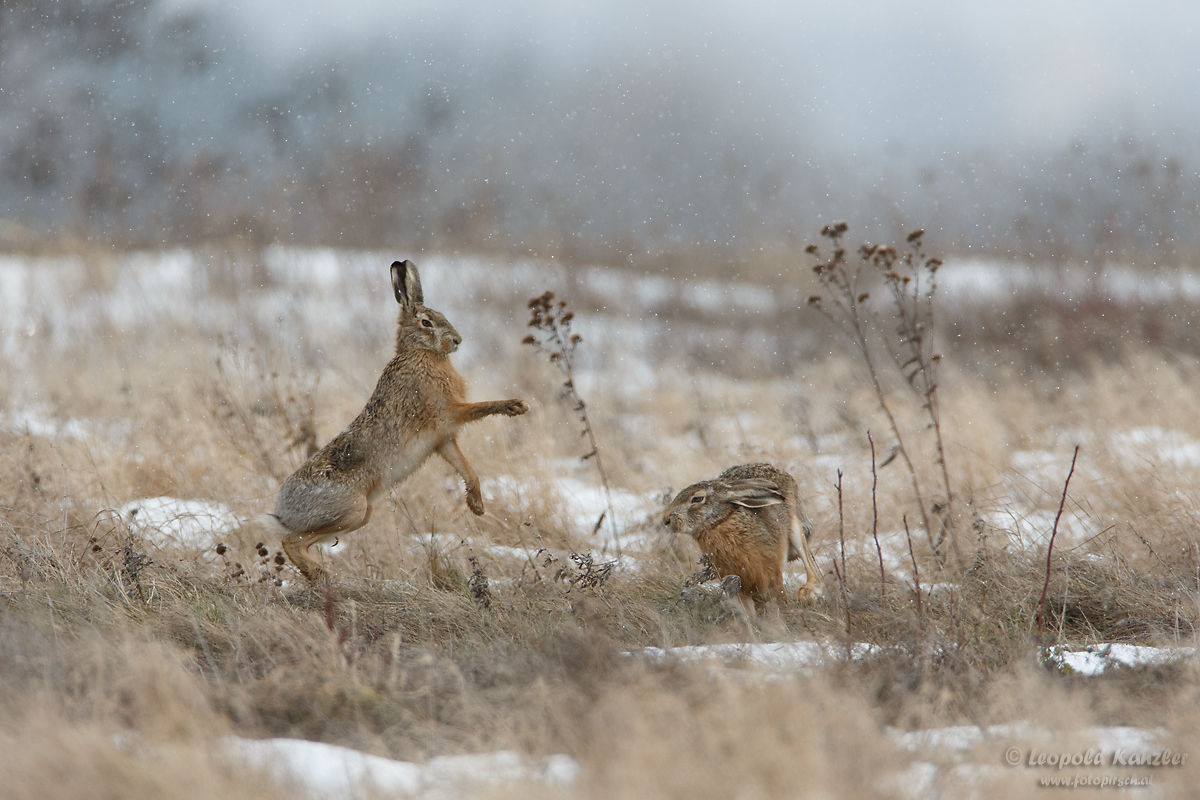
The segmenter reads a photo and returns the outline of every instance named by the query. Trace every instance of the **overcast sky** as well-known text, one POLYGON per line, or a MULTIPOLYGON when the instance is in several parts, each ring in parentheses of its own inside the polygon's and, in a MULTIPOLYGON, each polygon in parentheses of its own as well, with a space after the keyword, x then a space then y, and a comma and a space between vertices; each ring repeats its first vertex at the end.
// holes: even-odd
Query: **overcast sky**
MULTIPOLYGON (((1114 132, 1166 136, 1194 131, 1200 118, 1200 46, 1200 2, 1051 2, 1031 0, 985 4, 948 0, 821 2, 596 0, 566 3, 544 0, 520 2, 353 0, 206 0, 203 7, 228 10, 250 46, 267 64, 281 68, 300 59, 378 47, 382 59, 411 39, 440 34, 470 53, 518 42, 551 73, 615 64, 643 64, 647 70, 697 71, 737 100, 738 111, 831 144, 847 154, 912 154, 926 159, 942 151, 958 153, 980 148, 1007 150, 1063 146, 1074 137, 1104 136, 1114 132)), ((177 6, 200 5, 199 0, 171 0, 177 6)))

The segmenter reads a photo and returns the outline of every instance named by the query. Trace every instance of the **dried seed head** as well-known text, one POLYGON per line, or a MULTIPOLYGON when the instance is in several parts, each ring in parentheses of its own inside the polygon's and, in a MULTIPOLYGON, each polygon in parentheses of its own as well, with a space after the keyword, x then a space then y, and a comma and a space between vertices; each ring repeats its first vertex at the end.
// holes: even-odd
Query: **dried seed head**
POLYGON ((228 549, 224 543, 220 543, 216 545, 215 551, 219 555, 224 555, 228 549))

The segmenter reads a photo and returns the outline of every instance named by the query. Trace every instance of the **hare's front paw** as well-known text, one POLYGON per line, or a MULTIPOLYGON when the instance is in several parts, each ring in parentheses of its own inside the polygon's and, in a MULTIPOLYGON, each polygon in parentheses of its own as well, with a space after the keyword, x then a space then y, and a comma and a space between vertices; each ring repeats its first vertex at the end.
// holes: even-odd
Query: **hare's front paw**
POLYGON ((525 414, 528 410, 528 406, 522 401, 518 399, 513 399, 505 402, 503 413, 509 416, 516 416, 525 414))

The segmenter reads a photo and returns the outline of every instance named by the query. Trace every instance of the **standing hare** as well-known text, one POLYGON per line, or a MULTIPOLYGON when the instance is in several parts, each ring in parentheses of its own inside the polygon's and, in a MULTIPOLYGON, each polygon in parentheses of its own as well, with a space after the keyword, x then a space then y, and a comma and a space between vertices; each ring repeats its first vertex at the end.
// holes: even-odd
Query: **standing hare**
POLYGON ((798 599, 814 599, 823 593, 823 579, 807 544, 814 527, 800 504, 797 485, 791 475, 770 465, 760 463, 731 467, 714 480, 701 481, 682 490, 668 506, 662 522, 676 533, 687 533, 694 537, 721 577, 736 575, 741 579, 741 600, 748 611, 753 612, 753 599, 785 598, 783 571, 786 561, 803 558, 808 580, 798 593, 798 599))
POLYGON ((522 415, 529 409, 518 399, 473 403, 465 402, 466 382, 448 360, 463 338, 442 314, 424 306, 419 274, 414 264, 406 260, 391 264, 391 281, 400 310, 396 339, 396 356, 387 364, 367 404, 351 424, 285 480, 278 494, 275 513, 258 517, 262 524, 282 537, 283 550, 306 578, 316 583, 326 577, 325 572, 308 554, 310 546, 362 528, 371 517, 373 506, 394 486, 413 472, 434 452, 442 456, 465 481, 467 506, 478 516, 484 513, 479 480, 455 441, 461 426, 493 414, 522 415))

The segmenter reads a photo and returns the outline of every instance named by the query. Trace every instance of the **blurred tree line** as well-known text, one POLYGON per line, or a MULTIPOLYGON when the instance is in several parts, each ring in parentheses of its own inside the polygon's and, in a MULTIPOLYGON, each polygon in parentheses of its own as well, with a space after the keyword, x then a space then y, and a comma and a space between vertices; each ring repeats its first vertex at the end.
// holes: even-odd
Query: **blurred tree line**
POLYGON ((892 238, 919 224, 933 231, 944 251, 1040 259, 1177 263, 1200 250, 1200 185, 1194 152, 1168 152, 1156 141, 1116 135, 1071 142, 1057 152, 963 154, 931 165, 881 156, 855 161, 820 150, 804 132, 785 129, 743 108, 717 75, 647 57, 643 62, 591 62, 566 69, 520 40, 470 45, 436 30, 414 32, 402 42, 380 36, 336 58, 317 53, 287 65, 266 64, 222 18, 208 12, 169 13, 158 0, 5 0, 0 6, 0 248, 36 248, 81 238, 124 247, 162 247, 238 238, 253 243, 458 250, 618 262, 686 259, 713 264, 799 250, 827 222, 845 218, 865 237, 892 238))

